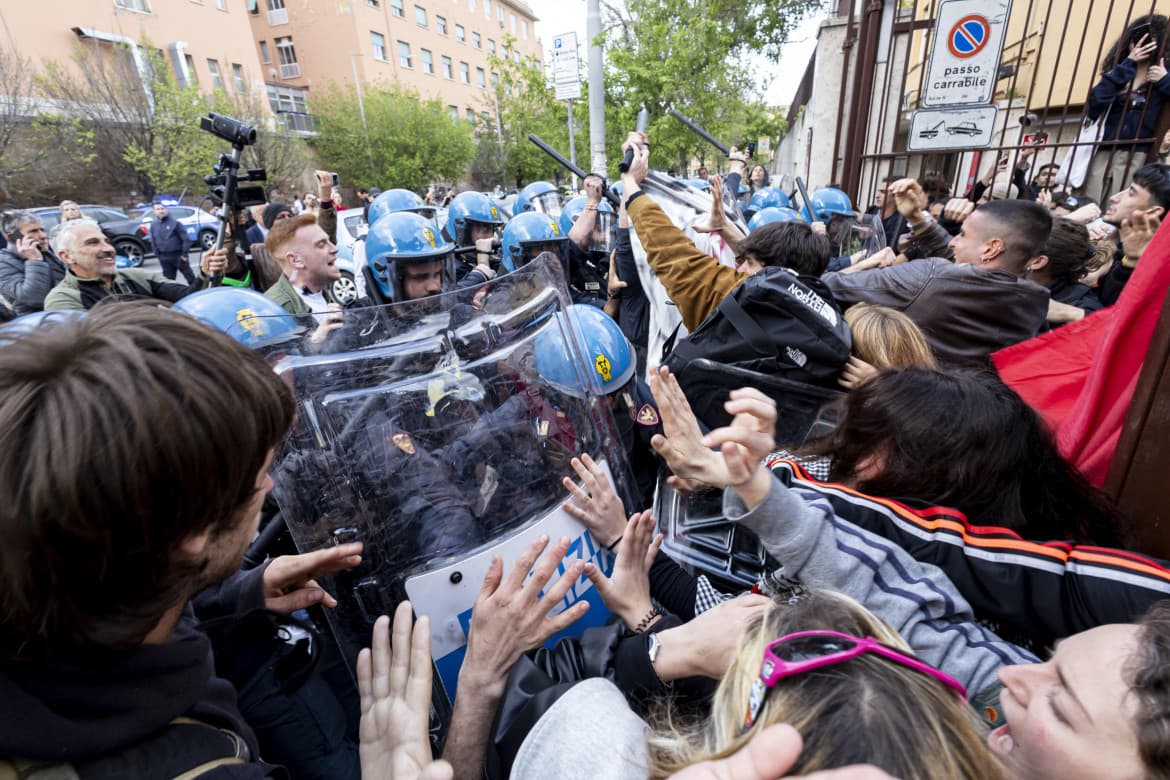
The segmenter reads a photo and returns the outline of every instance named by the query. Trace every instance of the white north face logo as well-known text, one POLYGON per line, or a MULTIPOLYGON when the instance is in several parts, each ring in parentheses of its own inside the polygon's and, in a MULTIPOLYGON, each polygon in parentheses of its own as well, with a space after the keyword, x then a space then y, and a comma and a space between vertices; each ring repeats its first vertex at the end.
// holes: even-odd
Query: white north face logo
POLYGON ((791 346, 787 346, 785 349, 788 358, 799 367, 804 367, 807 361, 807 356, 800 350, 791 346))
POLYGON ((835 327, 839 321, 835 310, 827 301, 813 291, 802 288, 795 284, 790 284, 788 292, 835 327))

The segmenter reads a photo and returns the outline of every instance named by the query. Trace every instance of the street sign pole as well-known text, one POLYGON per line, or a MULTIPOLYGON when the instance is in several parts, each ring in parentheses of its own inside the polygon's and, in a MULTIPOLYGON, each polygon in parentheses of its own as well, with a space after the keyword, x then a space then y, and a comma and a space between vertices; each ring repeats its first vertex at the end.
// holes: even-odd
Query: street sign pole
MULTIPOLYGON (((575 139, 573 113, 573 99, 567 100, 568 116, 568 129, 569 137, 570 159, 574 166, 577 166, 575 143, 575 139)), ((576 174, 572 173, 572 184, 574 192, 579 191, 579 182, 576 174)))
MULTIPOLYGON (((553 38, 553 77, 556 100, 566 100, 568 108, 568 120, 570 159, 574 166, 576 165, 575 132, 573 121, 573 100, 581 98, 581 87, 576 32, 571 32, 553 38)), ((577 175, 573 173, 572 178, 574 190, 578 189, 577 175)))

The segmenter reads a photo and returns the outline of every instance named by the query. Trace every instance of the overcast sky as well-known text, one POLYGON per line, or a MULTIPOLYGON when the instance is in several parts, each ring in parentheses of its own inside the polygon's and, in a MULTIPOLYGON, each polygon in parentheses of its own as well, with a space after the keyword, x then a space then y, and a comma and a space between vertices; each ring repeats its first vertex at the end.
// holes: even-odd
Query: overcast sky
MULTIPOLYGON (((780 63, 776 66, 762 64, 756 67, 759 84, 766 87, 765 99, 768 104, 787 108, 799 84, 809 59, 815 49, 817 29, 824 15, 820 14, 805 21, 793 31, 790 43, 786 45, 780 63)), ((586 56, 586 0, 527 0, 539 19, 536 25, 537 32, 548 56, 553 38, 564 33, 576 31, 581 49, 583 79, 586 56)))

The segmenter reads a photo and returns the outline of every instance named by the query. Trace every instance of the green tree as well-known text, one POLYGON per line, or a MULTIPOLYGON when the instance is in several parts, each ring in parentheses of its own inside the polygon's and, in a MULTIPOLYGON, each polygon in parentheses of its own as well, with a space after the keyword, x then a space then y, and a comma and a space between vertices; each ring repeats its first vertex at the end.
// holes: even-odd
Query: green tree
POLYGON ((53 60, 45 63, 36 83, 39 94, 61 106, 63 115, 83 124, 93 135, 95 168, 108 180, 132 183, 147 199, 159 190, 194 189, 202 186, 201 178, 217 155, 215 138, 199 129, 199 119, 208 110, 208 99, 194 86, 178 86, 163 53, 144 39, 135 45, 89 40, 75 44, 73 69, 53 60))
MULTIPOLYGON (((624 139, 624 132, 633 126, 633 116, 641 105, 648 109, 652 120, 648 129, 658 164, 684 170, 692 157, 710 158, 716 150, 667 113, 671 108, 683 113, 726 144, 740 144, 758 130, 756 116, 762 109, 751 77, 750 58, 761 57, 775 62, 793 24, 821 5, 820 0, 630 0, 621 8, 606 4, 607 28, 603 34, 607 63, 607 100, 622 107, 618 129, 609 131, 610 149, 624 139)), ((614 125, 607 113, 607 129, 614 125)))
MULTIPOLYGON (((518 63, 513 55, 515 40, 511 35, 504 37, 499 56, 490 57, 494 91, 488 107, 493 112, 498 108, 502 132, 499 142, 504 151, 508 184, 518 187, 536 180, 564 181, 569 175, 565 168, 530 141, 527 135, 534 134, 570 160, 567 102, 557 98, 541 63, 522 57, 518 63)), ((578 166, 584 170, 589 168, 587 118, 587 95, 584 91, 574 107, 576 154, 578 166)))
POLYGON ((486 191, 504 183, 507 177, 507 157, 505 149, 499 139, 492 133, 480 135, 476 145, 476 153, 471 163, 469 174, 472 182, 476 189, 486 191))
POLYGON ((365 126, 354 89, 334 86, 322 95, 313 97, 309 107, 317 122, 318 134, 309 141, 325 167, 338 172, 345 181, 355 186, 399 187, 421 192, 433 181, 453 182, 462 178, 475 153, 471 122, 452 120, 439 99, 422 100, 415 91, 396 85, 363 92, 365 126))

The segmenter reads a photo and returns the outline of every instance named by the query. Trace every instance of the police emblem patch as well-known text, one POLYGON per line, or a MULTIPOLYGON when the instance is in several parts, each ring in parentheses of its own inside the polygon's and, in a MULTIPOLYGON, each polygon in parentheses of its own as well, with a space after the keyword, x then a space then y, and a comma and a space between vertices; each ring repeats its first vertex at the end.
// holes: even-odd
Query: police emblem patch
POLYGON ((554 221, 550 221, 550 227, 553 231, 554 235, 559 236, 561 235, 561 231, 559 225, 554 221))
POLYGON ((402 432, 391 435, 391 442, 403 452, 408 455, 413 455, 417 452, 411 438, 408 433, 402 432))
POLYGON ((656 409, 650 403, 646 403, 637 412, 635 419, 638 424, 647 427, 657 426, 660 422, 660 418, 656 409))
POLYGON ((435 236, 433 231, 429 228, 424 227, 422 230, 423 235, 425 239, 433 249, 436 247, 436 241, 435 236))
POLYGON ((595 368, 598 374, 602 377, 603 381, 608 382, 612 380, 612 367, 608 358, 602 354, 598 354, 595 359, 595 368))
POLYGON ((253 309, 247 308, 242 308, 237 310, 237 322, 249 333, 256 338, 265 335, 265 327, 263 322, 253 309))
POLYGON ((495 206, 491 206, 490 208, 490 212, 493 219, 498 219, 498 211, 495 206))

